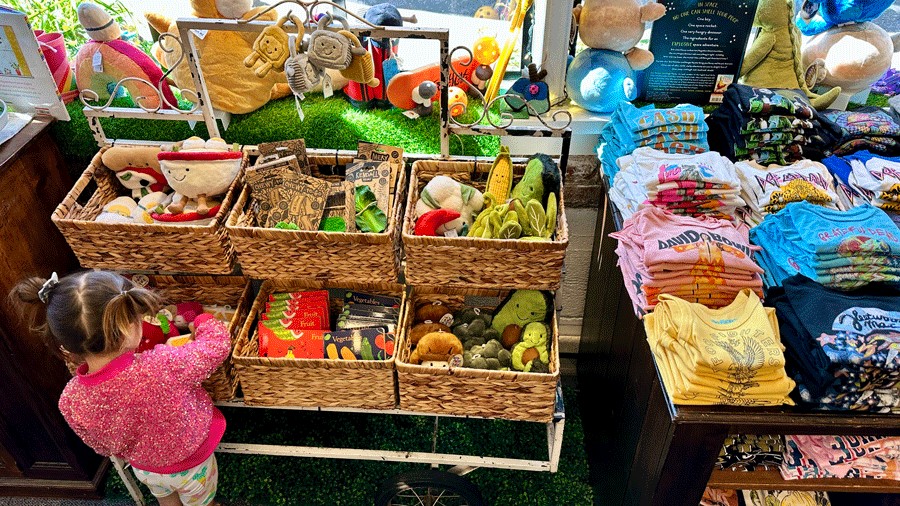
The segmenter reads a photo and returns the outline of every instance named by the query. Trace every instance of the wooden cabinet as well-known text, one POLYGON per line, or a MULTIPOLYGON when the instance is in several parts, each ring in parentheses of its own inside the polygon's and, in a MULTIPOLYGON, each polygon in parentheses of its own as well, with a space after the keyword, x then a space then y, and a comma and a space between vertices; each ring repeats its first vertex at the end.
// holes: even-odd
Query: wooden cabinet
POLYGON ((900 482, 887 480, 851 479, 783 480, 778 471, 714 471, 715 460, 728 434, 769 434, 900 435, 900 415, 847 412, 812 412, 797 408, 745 408, 725 406, 676 406, 670 402, 657 371, 642 323, 634 314, 614 252, 616 241, 607 235, 621 225, 604 193, 599 212, 584 318, 581 353, 597 356, 598 383, 591 394, 592 402, 603 407, 600 421, 586 425, 601 433, 594 435, 605 458, 592 473, 600 482, 598 493, 612 505, 697 506, 707 484, 726 489, 814 490, 900 494, 900 482))
POLYGON ((34 121, 12 139, 0 146, 0 386, 0 495, 22 495, 76 497, 95 497, 98 484, 105 474, 108 464, 80 441, 67 425, 57 407, 58 398, 70 376, 63 362, 49 354, 45 345, 20 319, 5 297, 14 285, 25 276, 36 275, 46 277, 55 270, 61 276, 78 268, 78 261, 49 217, 72 185, 59 150, 50 135, 47 122, 34 121))

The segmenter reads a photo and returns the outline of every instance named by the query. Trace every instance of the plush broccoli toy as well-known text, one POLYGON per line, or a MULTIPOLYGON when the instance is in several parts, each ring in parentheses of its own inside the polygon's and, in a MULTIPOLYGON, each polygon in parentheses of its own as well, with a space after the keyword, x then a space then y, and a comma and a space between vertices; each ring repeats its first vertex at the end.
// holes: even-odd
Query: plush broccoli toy
POLYGON ((492 315, 475 309, 469 308, 458 314, 456 318, 456 325, 452 328, 452 332, 457 336, 467 350, 477 345, 483 345, 488 341, 492 339, 499 340, 501 334, 491 327, 492 315))
POLYGON ((472 368, 494 370, 508 370, 512 364, 510 352, 503 348, 501 343, 495 339, 490 339, 485 345, 475 345, 463 354, 463 366, 472 368))

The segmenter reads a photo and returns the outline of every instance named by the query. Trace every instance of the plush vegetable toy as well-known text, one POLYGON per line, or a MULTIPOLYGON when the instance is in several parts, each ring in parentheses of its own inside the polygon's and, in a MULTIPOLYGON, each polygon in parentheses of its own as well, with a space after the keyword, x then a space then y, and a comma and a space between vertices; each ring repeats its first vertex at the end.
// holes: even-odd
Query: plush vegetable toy
POLYGON ((493 370, 508 370, 512 364, 511 353, 503 347, 499 341, 493 339, 488 341, 483 345, 477 345, 473 346, 463 354, 463 366, 471 368, 493 370))
POLYGON ((213 213, 212 197, 224 194, 238 175, 241 169, 242 155, 241 151, 231 149, 221 138, 215 138, 205 141, 196 136, 183 141, 180 151, 162 151, 158 155, 162 171, 170 185, 177 193, 172 202, 167 208, 168 213, 177 215, 183 212, 189 199, 198 201, 196 211, 200 218, 213 213))
POLYGON ((441 323, 447 326, 453 325, 454 320, 452 312, 447 306, 439 303, 432 303, 430 304, 424 304, 418 307, 415 312, 415 321, 423 323, 441 323))
POLYGON ((818 79, 815 67, 824 65, 822 59, 812 63, 813 69, 803 69, 801 61, 801 39, 799 31, 792 22, 793 0, 760 0, 753 26, 759 27, 760 32, 746 54, 741 70, 741 83, 762 88, 784 88, 801 89, 810 99, 812 105, 819 110, 827 109, 841 92, 840 87, 834 88, 822 95, 815 94, 810 89, 818 79), (816 78, 807 81, 808 74, 816 78))
POLYGON ((552 300, 545 292, 534 290, 515 290, 501 304, 494 315, 491 326, 496 331, 502 333, 508 325, 517 325, 524 328, 530 323, 546 321, 553 311, 552 300))
POLYGON ((549 363, 549 351, 548 347, 549 337, 549 331, 546 324, 539 322, 528 323, 523 332, 522 341, 513 348, 511 355, 512 367, 517 370, 527 372, 549 372, 547 366, 549 363))
POLYGON ((140 78, 152 84, 150 85, 135 81, 126 81, 123 85, 134 101, 149 109, 170 108, 169 104, 176 105, 177 101, 169 86, 164 83, 161 87, 162 95, 168 102, 161 101, 155 88, 163 77, 163 73, 155 62, 135 45, 120 39, 121 33, 120 28, 106 11, 96 4, 87 2, 79 4, 77 11, 79 23, 83 26, 91 40, 85 43, 78 51, 75 61, 76 81, 79 91, 90 90, 97 94, 98 100, 105 101, 121 79, 128 77, 140 78))
POLYGON ((435 332, 445 332, 452 333, 450 327, 447 326, 441 323, 428 322, 424 322, 415 325, 411 328, 407 336, 412 345, 416 345, 424 335, 435 332))
POLYGON ((443 332, 433 332, 422 337, 411 354, 409 359, 410 363, 418 365, 423 362, 433 361, 440 362, 447 362, 455 355, 463 354, 463 348, 461 343, 458 338, 451 333, 443 332))
POLYGON ((168 339, 189 332, 196 317, 203 313, 203 306, 196 302, 185 302, 166 306, 155 315, 144 317, 142 323, 142 338, 138 348, 138 352, 146 351, 159 344, 165 344, 168 339))
MULTIPOLYGON (((249 77, 242 61, 253 51, 253 44, 259 34, 249 31, 208 30, 202 37, 195 35, 192 41, 203 56, 199 61, 208 92, 208 98, 215 109, 235 114, 243 114, 251 112, 266 104, 269 100, 290 96, 291 92, 283 72, 270 72, 262 78, 249 77)), ((211 19, 240 19, 247 20, 266 10, 269 6, 252 7, 252 0, 191 0, 192 17, 211 19)), ((160 33, 180 34, 174 20, 159 14, 147 13, 146 17, 150 25, 160 33)), ((174 70, 171 76, 179 88, 193 90, 194 84, 185 58, 174 70)), ((158 49, 155 54, 168 69, 173 67, 181 54, 177 49, 169 54, 158 49)), ((274 21, 278 16, 273 9, 255 19, 259 21, 274 21)))
POLYGON ((107 149, 101 156, 101 160, 104 166, 115 172, 116 176, 125 188, 130 190, 133 198, 138 199, 152 192, 167 192, 169 187, 160 167, 157 156, 160 151, 160 147, 150 146, 114 146, 107 149))
POLYGON ((460 213, 460 217, 445 224, 446 230, 454 229, 460 234, 464 227, 471 226, 474 215, 482 210, 484 203, 484 199, 482 193, 471 186, 462 184, 447 176, 438 175, 426 184, 421 193, 420 199, 416 203, 415 213, 417 218, 432 210, 439 209, 449 209, 460 213))
POLYGON ((484 345, 487 341, 500 339, 500 334, 490 326, 491 322, 491 318, 489 314, 481 314, 474 317, 471 321, 459 323, 453 327, 453 332, 463 343, 465 349, 469 349, 477 345, 484 345))
POLYGON ((567 76, 567 85, 570 96, 580 106, 591 111, 603 113, 613 111, 619 102, 633 100, 637 96, 633 71, 647 69, 653 62, 653 53, 635 47, 644 34, 645 24, 661 18, 666 12, 666 7, 653 1, 645 4, 637 0, 586 0, 583 5, 575 7, 573 13, 578 24, 580 37, 588 49, 578 54, 570 65, 567 76))
POLYGON ((499 153, 495 159, 489 172, 485 192, 491 195, 496 203, 505 203, 509 197, 512 186, 513 176, 513 170, 508 146, 501 145, 499 153))
POLYGON ((445 225, 460 217, 460 213, 456 211, 447 209, 438 209, 427 212, 418 218, 415 225, 414 234, 418 236, 444 236, 450 229, 445 225))

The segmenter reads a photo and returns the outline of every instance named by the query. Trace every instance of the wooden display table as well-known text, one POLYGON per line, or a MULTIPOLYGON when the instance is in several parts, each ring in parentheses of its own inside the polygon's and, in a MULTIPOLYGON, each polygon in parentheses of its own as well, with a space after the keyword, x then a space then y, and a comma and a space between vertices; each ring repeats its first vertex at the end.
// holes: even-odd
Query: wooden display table
POLYGON ((599 211, 585 313, 582 353, 599 354, 601 384, 597 386, 596 403, 607 408, 606 419, 599 429, 604 432, 606 463, 598 474, 601 478, 600 494, 611 504, 675 506, 697 506, 707 484, 725 489, 816 490, 851 492, 900 493, 900 482, 887 480, 837 479, 783 480, 777 470, 747 472, 714 470, 715 461, 728 434, 767 434, 900 435, 900 416, 850 412, 813 412, 791 407, 771 408, 745 408, 725 406, 674 406, 664 390, 641 322, 634 314, 614 252, 616 241, 607 235, 620 225, 604 192, 599 211))
POLYGON ((34 121, 0 147, 0 385, 0 484, 0 496, 13 495, 76 497, 97 497, 97 486, 105 474, 108 463, 83 444, 67 425, 57 407, 58 398, 70 376, 63 362, 51 356, 39 337, 33 334, 8 304, 6 295, 24 276, 37 275, 47 278, 54 270, 61 276, 78 268, 78 262, 61 235, 50 220, 50 215, 72 185, 64 162, 45 121, 34 121))

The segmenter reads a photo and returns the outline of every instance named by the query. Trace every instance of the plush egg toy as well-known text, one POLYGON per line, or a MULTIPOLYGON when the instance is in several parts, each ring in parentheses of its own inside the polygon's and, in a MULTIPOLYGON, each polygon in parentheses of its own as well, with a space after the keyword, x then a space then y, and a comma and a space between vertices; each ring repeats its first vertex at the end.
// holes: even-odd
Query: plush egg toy
POLYGON ((163 151, 158 154, 161 169, 169 184, 177 194, 173 197, 173 201, 166 209, 168 213, 175 215, 182 213, 189 200, 197 200, 196 213, 201 217, 210 214, 211 208, 208 204, 207 199, 224 194, 238 175, 241 167, 242 153, 238 150, 231 150, 222 138, 215 138, 205 141, 198 137, 191 137, 183 142, 180 151, 163 151))
POLYGON ((468 98, 465 92, 459 87, 452 86, 448 88, 448 108, 452 117, 457 117, 463 114, 466 110, 468 103, 468 98))

